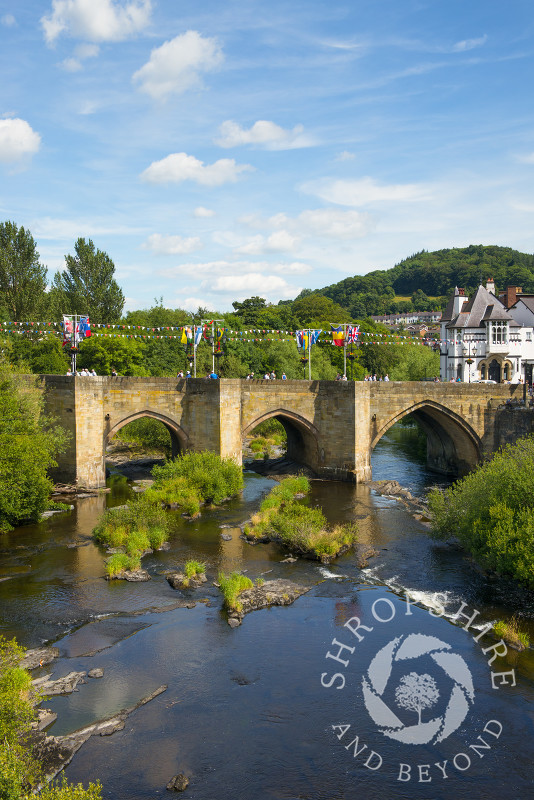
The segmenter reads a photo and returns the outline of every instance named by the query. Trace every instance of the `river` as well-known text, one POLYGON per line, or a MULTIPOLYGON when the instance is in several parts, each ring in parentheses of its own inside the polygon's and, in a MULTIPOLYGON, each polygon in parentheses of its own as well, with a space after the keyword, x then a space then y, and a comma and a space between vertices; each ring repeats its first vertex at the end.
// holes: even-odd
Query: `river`
MULTIPOLYGON (((533 650, 511 653, 488 664, 494 639, 479 635, 482 623, 516 614, 534 639, 534 597, 510 583, 488 579, 456 547, 431 541, 424 527, 393 500, 377 496, 364 486, 314 481, 311 502, 320 504, 330 522, 358 519, 361 540, 380 551, 365 570, 358 569, 353 553, 326 567, 307 561, 280 563, 286 555, 274 545, 250 546, 240 539, 236 526, 251 514, 274 481, 248 472, 242 497, 189 523, 176 514, 171 549, 143 559, 153 579, 145 584, 103 580, 103 552, 92 543, 91 531, 105 505, 125 503, 132 488, 119 475, 111 479, 112 493, 78 501, 74 511, 0 537, 0 632, 28 647, 54 642, 62 653, 52 666, 54 678, 72 671, 103 667, 104 677, 79 686, 78 692, 45 703, 60 716, 49 732, 59 736, 133 704, 164 683, 167 691, 129 716, 124 730, 107 737, 93 737, 84 745, 65 772, 71 781, 101 780, 104 798, 142 800, 166 795, 166 783, 180 771, 191 779, 183 798, 199 800, 303 799, 318 800, 484 798, 499 800, 533 796, 533 650), (312 588, 291 606, 252 612, 236 630, 227 625, 218 590, 211 585, 219 570, 242 569, 252 578, 287 577, 312 588), (417 721, 416 709, 403 706, 396 688, 413 671, 431 676, 437 688, 433 711, 423 711, 425 719, 447 720, 447 733, 412 745, 391 737, 365 686, 371 686, 407 729, 417 721), (206 563, 209 583, 195 594, 195 608, 172 608, 179 594, 169 586, 163 575, 192 557, 206 563), (464 604, 469 616, 479 612, 468 631, 449 619, 464 604), (492 689, 491 672, 509 673, 506 684, 492 689), (364 626, 355 635, 346 624, 356 616, 364 626), (455 653, 454 669, 442 654, 455 653)), ((416 429, 395 425, 378 444, 373 456, 373 478, 394 478, 418 496, 437 480, 426 468, 416 429)))

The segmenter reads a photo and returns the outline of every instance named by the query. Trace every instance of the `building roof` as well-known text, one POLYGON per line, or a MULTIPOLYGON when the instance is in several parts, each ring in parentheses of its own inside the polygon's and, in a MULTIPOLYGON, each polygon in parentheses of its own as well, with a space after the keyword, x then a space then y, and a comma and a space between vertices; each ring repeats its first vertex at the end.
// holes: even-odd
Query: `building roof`
MULTIPOLYGON (((507 321, 514 325, 513 319, 506 309, 503 303, 499 300, 484 287, 480 284, 478 289, 468 302, 463 306, 462 311, 445 327, 450 328, 477 328, 482 327, 482 322, 493 321, 507 321)), ((454 295, 449 302, 452 306, 454 295)))
POLYGON ((450 298, 445 309, 442 314, 441 319, 442 322, 450 321, 452 319, 454 304, 454 298, 459 296, 459 291, 458 287, 455 287, 453 294, 450 298))

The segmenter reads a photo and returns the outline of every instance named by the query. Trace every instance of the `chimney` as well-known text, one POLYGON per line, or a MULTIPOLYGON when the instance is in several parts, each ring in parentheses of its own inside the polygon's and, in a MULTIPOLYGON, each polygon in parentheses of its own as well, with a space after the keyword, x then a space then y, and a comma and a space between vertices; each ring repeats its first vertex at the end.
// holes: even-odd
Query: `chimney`
POLYGON ((495 283, 493 278, 491 278, 487 280, 486 285, 486 290, 490 293, 494 295, 495 295, 495 283))
POLYGON ((461 288, 459 290, 456 286, 454 293, 453 302, 453 318, 461 312, 464 304, 469 300, 465 295, 465 290, 461 288))
POLYGON ((508 286, 505 291, 504 304, 507 309, 514 305, 517 300, 517 292, 521 291, 521 287, 512 286, 508 286))

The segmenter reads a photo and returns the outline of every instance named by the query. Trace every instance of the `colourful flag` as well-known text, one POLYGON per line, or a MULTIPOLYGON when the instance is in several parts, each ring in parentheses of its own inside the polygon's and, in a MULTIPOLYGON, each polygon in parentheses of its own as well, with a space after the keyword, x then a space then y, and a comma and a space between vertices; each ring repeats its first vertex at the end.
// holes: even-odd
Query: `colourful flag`
POLYGON ((335 326, 331 324, 333 343, 337 346, 344 346, 344 342, 345 338, 344 334, 343 325, 335 326))
POLYGON ((202 338, 203 333, 203 329, 202 326, 198 326, 195 332, 194 339, 194 347, 196 348, 200 342, 202 338))
POLYGON ((359 335, 359 326, 348 326, 347 331, 347 342, 352 343, 356 343, 359 335))
POLYGON ((88 316, 81 316, 78 321, 76 328, 76 333, 75 338, 76 344, 82 340, 91 336, 90 324, 88 316))
POLYGON ((63 341, 62 345, 63 347, 67 344, 72 344, 74 328, 73 316, 63 315, 63 341))

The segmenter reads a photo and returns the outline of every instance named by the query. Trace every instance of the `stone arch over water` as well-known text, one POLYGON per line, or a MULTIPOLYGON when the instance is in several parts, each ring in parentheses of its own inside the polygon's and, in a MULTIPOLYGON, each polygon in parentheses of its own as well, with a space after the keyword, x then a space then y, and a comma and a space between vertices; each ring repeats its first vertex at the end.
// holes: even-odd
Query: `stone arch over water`
POLYGON ((283 408, 277 408, 269 411, 259 416, 247 425, 242 431, 242 438, 248 437, 257 426, 268 419, 275 418, 285 428, 287 439, 287 458, 291 460, 304 465, 316 472, 319 465, 319 433, 315 425, 301 415, 283 408))
POLYGON ((437 472, 457 477, 465 475, 479 463, 482 457, 482 444, 479 437, 470 425, 460 416, 445 406, 433 401, 426 400, 409 407, 388 420, 372 437, 371 452, 383 435, 395 424, 408 415, 413 416, 427 436, 427 463, 429 468, 437 472))
POLYGON ((168 431, 171 439, 172 457, 173 458, 189 449, 189 443, 187 434, 180 425, 168 417, 150 409, 143 409, 127 416, 117 422, 106 432, 105 439, 105 446, 109 443, 115 434, 123 427, 136 420, 143 418, 149 418, 154 419, 162 423, 168 431))

